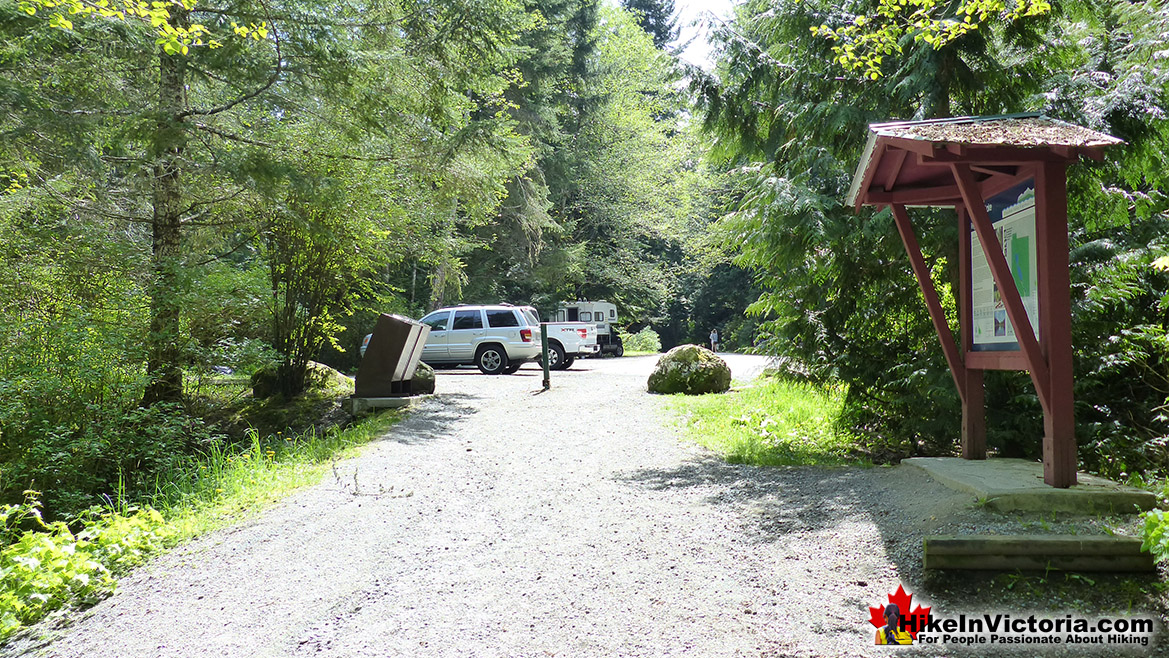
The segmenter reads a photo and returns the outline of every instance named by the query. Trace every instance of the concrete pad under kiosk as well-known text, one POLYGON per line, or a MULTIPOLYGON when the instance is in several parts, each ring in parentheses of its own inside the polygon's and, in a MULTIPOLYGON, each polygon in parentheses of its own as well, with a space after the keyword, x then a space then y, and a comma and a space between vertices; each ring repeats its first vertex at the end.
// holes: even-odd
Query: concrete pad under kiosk
POLYGON ((1029 512, 1042 513, 1055 512, 1079 514, 1125 514, 1152 509, 1157 503, 1156 496, 1150 492, 1119 484, 1101 477, 1080 473, 1077 477, 1077 484, 1066 488, 1055 488, 1045 485, 1043 463, 1018 459, 996 458, 983 460, 929 457, 904 459, 901 464, 924 471, 940 483, 956 490, 970 493, 989 508, 1002 512, 1029 512))

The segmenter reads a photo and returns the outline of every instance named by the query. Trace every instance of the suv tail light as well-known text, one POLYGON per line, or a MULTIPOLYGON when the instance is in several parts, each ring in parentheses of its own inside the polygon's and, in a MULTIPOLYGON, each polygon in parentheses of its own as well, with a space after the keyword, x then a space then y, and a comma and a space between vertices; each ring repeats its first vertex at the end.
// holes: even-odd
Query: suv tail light
POLYGON ((520 329, 520 337, 523 342, 532 342, 532 329, 520 329))

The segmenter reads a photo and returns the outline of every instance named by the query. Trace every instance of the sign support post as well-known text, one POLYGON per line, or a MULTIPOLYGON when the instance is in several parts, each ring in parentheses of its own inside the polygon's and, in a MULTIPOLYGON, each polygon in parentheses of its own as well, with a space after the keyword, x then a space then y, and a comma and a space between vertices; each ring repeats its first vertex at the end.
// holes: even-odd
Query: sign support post
POLYGON ((1041 350, 1049 367, 1048 376, 1049 405, 1045 408, 1043 445, 1044 481, 1055 487, 1066 487, 1076 483, 1076 455, 1073 392, 1073 359, 1070 300, 1069 251, 1066 221, 1059 221, 1066 216, 1066 165, 1060 161, 1041 165, 1036 180, 1037 207, 1044 209, 1037 222, 1037 242, 1039 266, 1040 324, 1041 350))
POLYGON ((964 237, 970 235, 971 227, 969 215, 963 206, 958 206, 959 242, 959 332, 961 339, 961 351, 966 366, 964 370, 964 382, 966 394, 962 399, 961 456, 969 460, 981 460, 987 458, 985 411, 985 391, 982 370, 970 366, 968 357, 973 351, 971 248, 970 241, 964 237))
POLYGON ((541 352, 542 356, 541 360, 543 372, 543 390, 550 390, 550 376, 549 349, 547 323, 541 323, 541 352))

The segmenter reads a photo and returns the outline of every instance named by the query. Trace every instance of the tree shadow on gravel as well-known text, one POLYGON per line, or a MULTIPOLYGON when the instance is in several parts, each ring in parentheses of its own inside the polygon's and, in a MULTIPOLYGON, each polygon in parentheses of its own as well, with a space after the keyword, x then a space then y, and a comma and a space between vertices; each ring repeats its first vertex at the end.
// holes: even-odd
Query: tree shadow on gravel
MULTIPOLYGON (((1157 574, 1130 574, 1038 572, 925 571, 922 567, 922 543, 924 536, 950 534, 1028 534, 1026 528, 1052 520, 1001 514, 978 508, 970 496, 949 489, 923 474, 903 468, 816 467, 812 466, 768 467, 729 464, 713 455, 694 458, 674 468, 637 470, 619 474, 616 479, 650 491, 691 490, 704 504, 735 509, 748 540, 766 544, 800 539, 801 534, 830 530, 847 522, 870 522, 878 529, 885 553, 906 589, 950 613, 970 611, 1029 611, 1035 613, 1074 611, 1092 616, 1114 611, 1155 614, 1166 621, 1165 585, 1157 574)), ((885 592, 873 591, 873 606, 885 600, 885 592)), ((841 530, 842 541, 847 542, 848 530, 841 530)), ((856 574, 857 580, 868 580, 867 576, 856 574)))
POLYGON ((753 509, 764 513, 758 515, 759 524, 747 530, 760 542, 781 541, 786 534, 818 530, 835 525, 845 518, 858 512, 858 505, 873 494, 868 484, 860 481, 863 471, 855 468, 760 467, 729 464, 713 455, 691 460, 674 469, 645 469, 618 476, 620 480, 652 490, 683 489, 706 490, 703 501, 712 505, 739 505, 750 503, 753 509))
POLYGON ((389 441, 407 445, 415 445, 450 436, 455 425, 480 411, 475 403, 480 397, 464 393, 444 393, 426 398, 409 411, 405 419, 393 426, 379 441, 389 441))

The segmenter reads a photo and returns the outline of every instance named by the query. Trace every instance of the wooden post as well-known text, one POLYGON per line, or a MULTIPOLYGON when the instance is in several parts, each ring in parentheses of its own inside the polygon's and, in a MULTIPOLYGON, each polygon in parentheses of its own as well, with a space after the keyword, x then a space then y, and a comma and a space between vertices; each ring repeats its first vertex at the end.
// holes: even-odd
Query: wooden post
POLYGON ((906 209, 903 205, 893 204, 892 209, 897 226, 924 299, 931 319, 961 398, 966 400, 966 369, 963 363, 947 321, 929 271, 926 265, 907 213, 906 209))
POLYGON ((542 386, 545 391, 550 389, 550 365, 549 354, 548 323, 540 323, 541 335, 541 359, 543 374, 542 386))
POLYGON ((1044 480, 1049 486, 1065 488, 1076 484, 1077 479, 1073 387, 1072 346, 1070 301, 1069 252, 1067 230, 1066 164, 1062 162, 1047 162, 1040 167, 1036 179, 1036 227, 1038 279, 1040 347, 1048 365, 1048 383, 1050 403, 1045 409, 1044 420, 1045 435, 1043 441, 1044 480))
POLYGON ((985 412, 985 391, 982 370, 970 367, 969 361, 965 357, 973 350, 972 283, 971 227, 969 215, 964 206, 960 205, 956 208, 958 214, 959 240, 958 260, 959 274, 959 332, 962 356, 965 363, 965 386, 966 394, 962 401, 961 455, 965 459, 979 460, 987 458, 985 412))

